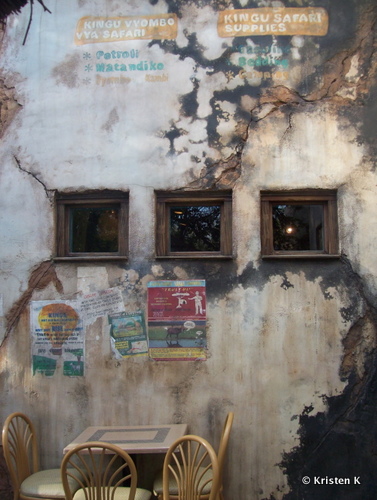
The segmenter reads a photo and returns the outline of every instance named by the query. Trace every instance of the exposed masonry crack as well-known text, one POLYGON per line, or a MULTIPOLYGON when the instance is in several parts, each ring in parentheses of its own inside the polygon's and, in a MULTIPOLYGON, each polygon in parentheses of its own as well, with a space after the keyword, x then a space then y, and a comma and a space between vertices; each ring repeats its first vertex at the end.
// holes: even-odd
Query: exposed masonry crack
MULTIPOLYGON (((240 176, 243 151, 247 143, 253 125, 266 118, 278 110, 281 106, 288 105, 300 106, 307 101, 298 92, 281 85, 264 90, 264 94, 260 97, 258 104, 250 110, 251 118, 245 128, 245 132, 237 144, 234 149, 235 152, 223 160, 218 161, 210 165, 203 169, 199 177, 194 181, 189 184, 190 188, 210 188, 214 189, 231 188, 240 176)), ((283 135, 282 140, 293 127, 293 111, 288 115, 288 126, 283 135)))
POLYGON ((293 128, 293 123, 292 125, 293 119, 292 121, 293 115, 292 111, 288 116, 288 125, 282 136, 281 141, 283 142, 285 138, 293 128))
MULTIPOLYGON (((351 66, 352 58, 359 53, 361 61, 369 67, 367 72, 374 71, 372 61, 373 55, 375 52, 375 39, 374 30, 377 20, 377 7, 366 10, 358 28, 354 48, 346 51, 342 51, 324 64, 324 80, 322 88, 306 96, 304 100, 311 101, 309 102, 336 97, 340 97, 337 93, 343 88, 347 88, 351 85, 346 81, 346 76, 351 66)), ((358 82, 354 84, 360 94, 363 92, 363 78, 360 78, 358 82)), ((369 75, 370 79, 373 76, 369 75)))
POLYGON ((377 22, 377 7, 366 11, 357 33, 355 48, 338 53, 324 64, 324 81, 321 89, 306 95, 302 95, 297 92, 282 85, 273 87, 266 89, 260 98, 257 106, 251 110, 251 113, 262 104, 268 104, 272 105, 271 110, 260 119, 264 119, 282 106, 289 104, 294 105, 317 102, 334 98, 339 102, 343 102, 348 105, 352 103, 352 101, 337 94, 342 87, 347 88, 353 84, 361 93, 368 77, 372 82, 373 73, 376 69, 373 64, 373 57, 376 51, 375 45, 374 28, 377 22), (352 58, 359 53, 361 59, 365 63, 369 62, 368 72, 355 83, 349 84, 346 80, 346 76, 351 66, 352 58))
MULTIPOLYGON (((302 94, 283 85, 279 85, 263 89, 262 94, 259 98, 258 103, 250 111, 251 118, 246 128, 246 132, 234 149, 234 153, 227 158, 213 163, 208 163, 202 170, 199 177, 188 186, 192 188, 217 188, 224 187, 224 180, 227 187, 232 187, 241 174, 242 166, 242 154, 253 126, 260 121, 266 119, 283 107, 300 109, 304 110, 305 105, 311 105, 323 101, 333 102, 339 105, 351 105, 356 104, 357 99, 350 99, 340 93, 351 88, 357 89, 357 97, 361 98, 369 81, 373 81, 373 56, 375 52, 373 30, 376 23, 377 9, 373 8, 366 11, 357 31, 354 47, 346 51, 342 51, 324 63, 323 83, 321 88, 307 95, 302 94), (355 55, 360 55, 359 69, 363 66, 368 68, 355 82, 347 82, 347 76, 352 64, 352 60, 355 55)), ((282 136, 283 141, 287 135, 293 128, 293 120, 294 110, 288 114, 288 125, 282 136)), ((198 158, 193 159, 200 162, 198 158)))
POLYGON ((28 283, 28 287, 17 302, 13 306, 6 316, 7 324, 6 330, 4 338, 5 339, 17 322, 24 309, 29 303, 35 290, 42 290, 52 282, 55 286, 58 292, 62 294, 63 292, 63 286, 56 273, 53 261, 43 261, 31 274, 28 283))
MULTIPOLYGON (((281 85, 264 90, 266 91, 264 93, 260 98, 258 103, 251 111, 252 118, 250 122, 249 127, 253 124, 257 123, 265 119, 277 111, 284 106, 303 106, 306 101, 298 92, 281 85)), ((288 118, 288 126, 283 135, 282 140, 285 136, 293 127, 292 120, 293 116, 293 112, 290 112, 288 118)))
POLYGON ((356 283, 358 291, 362 297, 363 297, 373 310, 377 313, 377 308, 373 305, 365 294, 365 293, 362 276, 359 274, 353 269, 351 261, 348 258, 346 254, 342 254, 341 257, 341 261, 344 265, 347 271, 347 274, 355 278, 354 280, 356 283))
MULTIPOLYGON (((356 48, 345 52, 343 51, 325 63, 325 69, 324 82, 322 88, 308 95, 303 95, 294 90, 282 85, 266 88, 260 97, 256 106, 250 110, 252 117, 250 125, 265 119, 277 111, 284 106, 293 106, 302 107, 306 104, 312 104, 326 100, 335 99, 337 103, 343 102, 348 105, 352 104, 351 100, 341 96, 337 93, 343 88, 349 88, 350 84, 346 80, 346 76, 350 68, 352 59, 357 53, 369 52, 364 55, 364 59, 372 60, 374 53, 373 43, 371 43, 371 50, 367 51, 364 45, 373 32, 373 28, 376 23, 375 18, 372 23, 365 22, 367 27, 363 27, 367 33, 364 36, 360 37, 356 48)), ((363 91, 363 87, 364 83, 361 77, 354 85, 358 90, 360 95, 363 91)), ((292 121, 293 113, 290 113, 288 119, 288 126, 282 137, 283 140, 285 136, 292 127, 292 121)), ((374 71, 371 63, 369 71, 374 71)))
POLYGON ((242 155, 248 140, 253 117, 251 117, 248 124, 245 127, 244 133, 239 137, 239 141, 234 148, 234 152, 226 158, 215 162, 203 168, 198 178, 197 178, 189 184, 189 189, 232 189, 235 183, 239 178, 241 174, 242 155))
MULTIPOLYGON (((251 119, 249 125, 248 124, 247 136, 248 138, 252 126, 268 117, 279 110, 283 106, 295 107, 304 106, 307 100, 297 92, 282 85, 277 86, 266 89, 261 97, 255 107, 251 109, 251 119)), ((294 113, 292 110, 288 115, 288 124, 282 136, 281 141, 283 141, 287 135, 293 128, 293 117, 294 113)))
MULTIPOLYGON (((340 370, 340 374, 343 379, 348 378, 352 372, 357 373, 356 366, 349 362, 349 356, 353 351, 356 346, 360 346, 369 357, 375 353, 376 349, 376 341, 374 341, 373 346, 368 346, 363 338, 358 334, 359 330, 365 330, 365 325, 368 320, 373 327, 376 335, 377 331, 377 308, 373 294, 367 291, 363 278, 353 269, 352 264, 346 256, 342 254, 341 261, 345 267, 346 273, 351 279, 353 284, 352 288, 359 295, 366 305, 364 313, 355 319, 343 339, 344 354, 340 370)), ((355 385, 364 382, 358 376, 359 381, 355 385)), ((342 315, 344 316, 344 311, 341 310, 342 315)), ((371 370, 365 370, 366 373, 371 370)), ((358 400, 356 397, 356 404, 358 400)))
POLYGON ((45 192, 46 196, 51 204, 53 204, 53 199, 55 191, 56 190, 48 189, 47 187, 36 175, 22 167, 20 160, 18 159, 16 155, 13 155, 15 162, 16 162, 19 169, 20 170, 33 177, 43 188, 45 192))
POLYGON ((369 320, 374 316, 369 309, 363 316, 362 316, 350 327, 346 337, 342 341, 344 354, 339 372, 341 380, 346 381, 355 372, 360 380, 364 375, 364 370, 359 363, 362 359, 364 364, 366 357, 370 355, 375 349, 375 339, 369 336, 368 333, 372 322, 369 320))
POLYGON ((7 86, 4 79, 0 78, 0 138, 3 135, 7 127, 11 122, 18 110, 20 110, 22 106, 17 100, 15 96, 15 87, 11 87, 7 86))
POLYGON ((189 184, 190 188, 225 189, 229 189, 233 188, 235 183, 239 178, 241 174, 242 156, 249 137, 250 125, 252 121, 252 117, 246 127, 244 133, 240 136, 239 141, 235 147, 234 152, 225 159, 216 162, 203 168, 200 176, 194 181, 189 184))
MULTIPOLYGON (((241 152, 238 151, 231 155, 226 160, 221 160, 203 168, 199 177, 189 184, 190 188, 195 189, 199 188, 204 189, 231 189, 236 181, 241 176, 241 152)), ((235 149, 239 149, 239 144, 235 149)))
MULTIPOLYGON (((304 97, 305 101, 310 102, 319 101, 335 97, 337 92, 345 85, 345 77, 350 67, 352 58, 357 51, 349 51, 345 52, 342 52, 338 54, 331 59, 324 63, 324 81, 321 88, 304 97)), ((347 99, 344 101, 348 103, 347 99)))

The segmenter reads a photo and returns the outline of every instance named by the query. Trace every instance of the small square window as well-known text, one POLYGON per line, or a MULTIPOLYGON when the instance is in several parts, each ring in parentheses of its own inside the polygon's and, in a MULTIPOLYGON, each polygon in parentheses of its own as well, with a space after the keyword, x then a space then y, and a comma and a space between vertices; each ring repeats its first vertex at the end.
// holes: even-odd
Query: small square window
POLYGON ((206 192, 156 192, 156 213, 157 217, 156 230, 156 256, 161 257, 188 257, 192 258, 209 257, 232 257, 232 191, 206 192))
POLYGON ((261 241, 262 257, 338 257, 337 205, 337 194, 335 190, 306 190, 304 191, 291 191, 279 192, 265 191, 261 192, 261 241))
POLYGON ((106 260, 127 258, 128 244, 128 193, 117 191, 106 191, 65 194, 59 192, 56 197, 57 211, 57 259, 64 260, 106 260))

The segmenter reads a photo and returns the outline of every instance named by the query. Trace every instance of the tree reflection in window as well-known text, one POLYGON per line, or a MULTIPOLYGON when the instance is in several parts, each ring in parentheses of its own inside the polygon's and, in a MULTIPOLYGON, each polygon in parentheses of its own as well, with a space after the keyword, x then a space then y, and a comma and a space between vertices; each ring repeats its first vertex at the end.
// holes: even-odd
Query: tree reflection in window
POLYGON ((175 252, 215 252, 220 251, 220 239, 221 207, 217 205, 212 206, 170 206, 170 251, 175 252))
POLYGON ((306 251, 315 250, 320 251, 324 249, 324 208, 323 204, 294 204, 286 205, 281 204, 272 206, 273 228, 273 246, 275 251, 306 251))
POLYGON ((79 253, 90 252, 118 252, 118 218, 119 206, 107 206, 105 207, 82 207, 70 209, 70 251, 79 253))

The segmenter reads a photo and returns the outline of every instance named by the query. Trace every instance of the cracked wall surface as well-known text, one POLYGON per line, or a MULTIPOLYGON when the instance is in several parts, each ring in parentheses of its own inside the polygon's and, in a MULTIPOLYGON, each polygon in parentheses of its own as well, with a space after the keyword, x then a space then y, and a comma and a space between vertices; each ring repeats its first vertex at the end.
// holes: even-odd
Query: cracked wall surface
MULTIPOLYGON (((44 0, 48 12, 35 2, 32 22, 23 46, 30 16, 27 8, 7 19, 0 52, 0 180, 2 206, 0 295, 2 306, 0 361, 1 421, 12 411, 25 411, 35 420, 40 436, 42 465, 59 466, 62 448, 88 425, 147 424, 187 421, 191 432, 203 435, 217 446, 227 411, 236 412, 223 479, 226 500, 374 499, 377 481, 375 425, 376 345, 376 171, 376 6, 373 0, 292 0, 280 1, 258 0, 130 0, 121 4, 115 0, 44 0), (85 377, 66 377, 58 371, 51 377, 31 373, 30 301, 73 300, 85 293, 119 287, 127 311, 146 310, 148 281, 206 279, 208 358, 205 362, 156 362, 145 358, 113 359, 106 318, 99 318, 85 329, 85 377), (337 189, 340 258, 324 260, 297 259, 269 260, 261 259, 260 226, 260 190, 337 189), (155 259, 155 190, 225 190, 233 191, 233 259, 155 259), (127 262, 55 262, 55 193, 106 189, 130 192, 129 255, 127 262), (235 16, 244 10, 257 15, 286 15, 289 9, 324 9, 330 22, 324 36, 306 35, 285 21, 290 34, 251 34, 235 16), (165 14, 176 15, 178 31, 170 38, 140 39, 141 30, 125 41, 114 38, 97 41, 100 29, 89 25, 80 32, 77 22, 87 15, 99 20, 126 17, 133 20, 165 14), (315 485, 314 477, 360 477, 360 482, 347 489, 341 484, 315 485), (229 23, 246 33, 242 36, 222 36, 218 23, 222 11, 230 11, 229 23)), ((267 30, 267 22, 258 21, 255 29, 267 30)))
POLYGON ((3 135, 7 127, 12 121, 15 115, 19 109, 20 105, 15 98, 14 87, 8 87, 4 81, 0 79, 0 101, 1 105, 0 110, 0 137, 3 135))

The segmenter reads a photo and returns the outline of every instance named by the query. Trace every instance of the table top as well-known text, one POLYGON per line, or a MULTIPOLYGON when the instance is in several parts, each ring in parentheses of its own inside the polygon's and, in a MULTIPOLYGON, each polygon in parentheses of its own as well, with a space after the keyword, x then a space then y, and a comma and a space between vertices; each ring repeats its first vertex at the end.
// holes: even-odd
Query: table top
POLYGON ((87 428, 69 444, 64 448, 63 453, 66 453, 77 445, 90 441, 101 441, 111 443, 118 446, 129 453, 166 453, 173 442, 188 433, 188 424, 170 424, 168 425, 152 425, 130 426, 91 426, 87 428))

